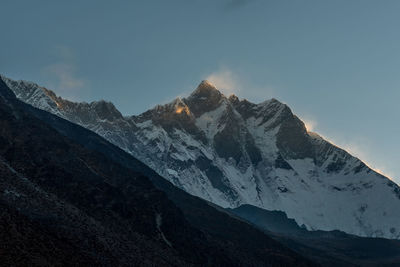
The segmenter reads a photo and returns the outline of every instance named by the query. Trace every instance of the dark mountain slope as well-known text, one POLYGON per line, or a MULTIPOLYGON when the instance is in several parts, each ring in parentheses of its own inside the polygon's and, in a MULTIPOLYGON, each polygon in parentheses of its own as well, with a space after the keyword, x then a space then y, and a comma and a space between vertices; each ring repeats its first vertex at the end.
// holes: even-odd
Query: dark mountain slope
POLYGON ((294 250, 320 263, 324 266, 400 266, 400 241, 378 238, 364 238, 348 234, 338 231, 309 231, 298 226, 293 219, 288 219, 284 212, 276 211, 267 211, 251 205, 244 205, 234 209, 227 209, 228 211, 253 224, 266 232, 280 242, 285 244, 294 250))
POLYGON ((5 265, 88 265, 105 265, 180 266, 201 265, 224 266, 309 266, 311 263, 250 226, 214 209, 205 202, 174 187, 147 167, 124 152, 93 133, 67 121, 18 101, 1 80, 0 87, 0 226, 2 230, 1 261, 5 265), (167 194, 155 188, 148 178, 167 194), (183 210, 178 209, 174 203, 183 210))
MULTIPOLYGON (((84 253, 64 239, 62 239, 53 234, 38 223, 31 220, 6 204, 2 201, 0 205, 0 238, 1 242, 0 251, 1 266, 53 266, 57 265, 62 266, 68 265, 71 263, 82 266, 87 266, 91 264, 100 265, 100 263, 93 257, 84 253)), ((6 174, 11 176, 13 174, 6 174)))

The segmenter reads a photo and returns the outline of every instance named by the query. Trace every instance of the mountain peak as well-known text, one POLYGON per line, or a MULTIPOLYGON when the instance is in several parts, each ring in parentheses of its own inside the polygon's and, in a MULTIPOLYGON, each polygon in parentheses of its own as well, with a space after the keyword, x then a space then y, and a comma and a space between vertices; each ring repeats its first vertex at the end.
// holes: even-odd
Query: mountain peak
POLYGON ((195 90, 190 96, 191 97, 207 97, 205 98, 218 96, 220 97, 222 94, 212 83, 207 80, 203 80, 198 86, 195 90))
POLYGON ((207 80, 202 80, 198 87, 210 87, 216 89, 216 86, 209 81, 207 80))
POLYGON ((232 94, 231 94, 228 99, 229 101, 235 105, 239 103, 240 101, 238 97, 236 95, 232 94))
POLYGON ((206 112, 213 110, 218 107, 224 97, 224 96, 213 84, 206 80, 203 80, 198 86, 194 92, 185 100, 190 109, 194 114, 197 117, 206 112))

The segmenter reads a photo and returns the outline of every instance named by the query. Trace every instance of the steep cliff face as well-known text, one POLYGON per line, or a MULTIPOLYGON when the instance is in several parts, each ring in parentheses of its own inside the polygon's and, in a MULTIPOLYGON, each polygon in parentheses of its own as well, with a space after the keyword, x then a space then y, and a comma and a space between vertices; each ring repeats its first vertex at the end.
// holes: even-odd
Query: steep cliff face
POLYGON ((255 104, 234 96, 226 97, 207 81, 203 81, 189 97, 175 100, 169 104, 158 106, 137 116, 122 117, 111 103, 73 103, 57 97, 50 91, 30 83, 13 81, 2 77, 21 100, 88 128, 138 158, 172 183, 190 193, 224 207, 236 207, 242 204, 249 204, 266 209, 283 211, 291 218, 308 229, 329 230, 339 230, 362 236, 400 238, 400 219, 398 212, 400 205, 400 188, 387 178, 373 171, 362 162, 345 151, 326 141, 315 133, 307 132, 303 122, 293 114, 288 106, 274 99, 255 104))

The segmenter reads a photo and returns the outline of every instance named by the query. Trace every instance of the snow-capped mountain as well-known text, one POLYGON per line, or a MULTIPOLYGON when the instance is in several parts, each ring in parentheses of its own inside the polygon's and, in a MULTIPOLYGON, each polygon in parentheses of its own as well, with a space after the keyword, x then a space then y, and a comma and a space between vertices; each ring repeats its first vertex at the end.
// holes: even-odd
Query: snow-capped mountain
POLYGON ((257 104, 242 100, 235 96, 226 97, 207 81, 203 81, 189 97, 175 100, 165 105, 160 105, 137 116, 124 117, 111 103, 103 101, 88 103, 74 103, 56 96, 53 92, 35 84, 23 81, 15 81, 1 77, 21 100, 92 130, 141 160, 177 186, 192 194, 224 207, 234 208, 246 203, 269 210, 281 210, 300 225, 310 230, 338 230, 362 236, 393 238, 400 239, 400 187, 390 180, 372 170, 361 161, 345 151, 326 141, 316 133, 307 132, 303 122, 293 114, 288 106, 274 99, 257 104))

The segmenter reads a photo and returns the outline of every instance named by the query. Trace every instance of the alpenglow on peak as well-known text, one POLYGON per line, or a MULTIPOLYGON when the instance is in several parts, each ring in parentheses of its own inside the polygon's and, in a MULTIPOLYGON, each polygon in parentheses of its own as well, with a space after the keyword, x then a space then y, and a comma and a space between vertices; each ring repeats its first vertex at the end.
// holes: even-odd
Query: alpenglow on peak
POLYGON ((199 96, 206 97, 216 95, 222 95, 222 93, 217 89, 215 85, 214 85, 210 82, 206 80, 203 80, 191 94, 189 97, 195 96, 199 96))

